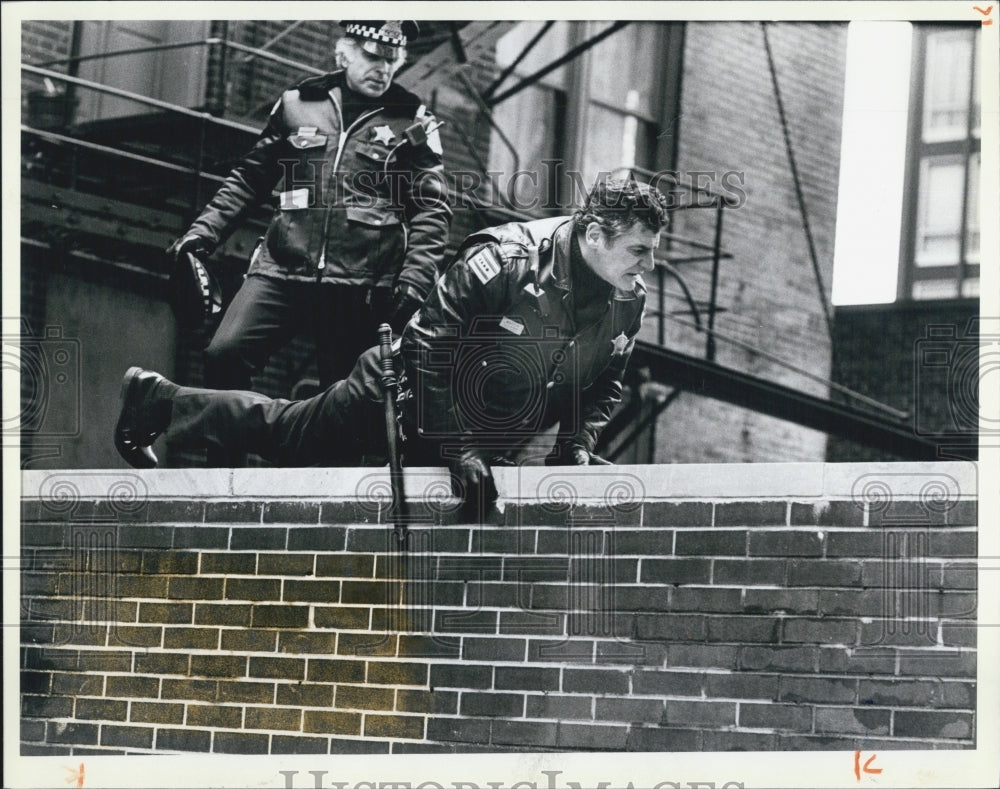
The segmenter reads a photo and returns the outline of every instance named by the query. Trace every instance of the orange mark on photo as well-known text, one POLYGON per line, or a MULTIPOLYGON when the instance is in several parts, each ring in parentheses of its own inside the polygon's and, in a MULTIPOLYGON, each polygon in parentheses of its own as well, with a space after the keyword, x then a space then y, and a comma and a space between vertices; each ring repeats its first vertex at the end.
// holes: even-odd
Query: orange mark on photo
POLYGON ((77 789, 81 789, 84 785, 85 771, 84 763, 80 763, 76 769, 64 766, 62 768, 71 774, 65 781, 68 784, 76 784, 77 789))
POLYGON ((870 767, 877 757, 875 753, 865 761, 863 767, 861 763, 861 751, 855 751, 854 758, 854 772, 857 780, 860 782, 862 773, 871 774, 881 774, 883 769, 870 767))

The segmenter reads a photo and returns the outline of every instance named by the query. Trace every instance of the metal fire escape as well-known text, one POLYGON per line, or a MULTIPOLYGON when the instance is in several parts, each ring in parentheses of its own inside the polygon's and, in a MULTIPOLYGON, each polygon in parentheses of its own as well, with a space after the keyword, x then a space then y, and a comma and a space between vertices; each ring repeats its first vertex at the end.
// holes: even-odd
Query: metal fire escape
MULTIPOLYGON (((45 251, 64 244, 67 235, 74 239, 67 253, 86 265, 109 264, 166 282, 166 272, 151 262, 183 228, 231 166, 234 155, 248 148, 258 131, 253 125, 186 108, 88 80, 51 68, 67 62, 77 65, 86 58, 76 57, 43 65, 22 64, 22 81, 47 86, 28 93, 22 132, 22 244, 45 251), (83 128, 72 126, 74 101, 80 91, 92 91, 130 101, 143 108, 130 123, 168 129, 173 146, 152 146, 115 137, 117 125, 95 122, 83 128)), ((718 342, 740 342, 718 330, 715 318, 726 310, 719 302, 719 284, 731 255, 722 245, 727 196, 674 178, 669 185, 688 197, 681 209, 710 211, 714 220, 711 240, 687 237, 669 228, 659 254, 648 314, 656 320, 656 342, 638 341, 631 361, 625 401, 602 436, 601 453, 617 459, 644 434, 651 441, 657 418, 684 392, 710 397, 880 449, 906 459, 937 459, 940 448, 915 434, 909 416, 824 380, 838 402, 718 364, 715 357, 718 342), (696 356, 667 348, 667 321, 677 322, 705 335, 704 355, 696 356), (709 291, 697 300, 683 277, 685 266, 710 263, 709 291)), ((544 25, 514 61, 484 92, 476 90, 462 65, 479 50, 491 50, 509 23, 440 24, 399 76, 402 84, 419 84, 426 94, 442 84, 466 93, 478 109, 474 120, 486 122, 517 159, 517 153, 491 118, 491 109, 628 24, 617 22, 507 89, 499 88, 549 28, 544 25)), ((281 36, 256 49, 221 37, 88 57, 108 58, 145 51, 205 47, 228 56, 268 60, 299 74, 319 73, 318 69, 279 56, 266 49, 281 36)), ((221 263, 238 272, 267 219, 267 209, 257 213, 220 251, 221 263)), ((473 204, 482 225, 527 218, 516 211, 485 201, 473 204)), ((448 118, 449 124, 485 173, 487 169, 463 118, 448 118)), ((655 174, 632 168, 635 178, 652 178, 655 174)))

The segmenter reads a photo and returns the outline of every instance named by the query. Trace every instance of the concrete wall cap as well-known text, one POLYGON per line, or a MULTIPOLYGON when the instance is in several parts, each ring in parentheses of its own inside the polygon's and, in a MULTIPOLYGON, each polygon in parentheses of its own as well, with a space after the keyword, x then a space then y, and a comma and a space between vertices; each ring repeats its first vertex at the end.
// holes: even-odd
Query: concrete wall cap
MULTIPOLYGON (((970 461, 905 463, 788 463, 639 465, 576 467, 495 467, 494 472, 502 500, 528 502, 554 500, 635 502, 680 500, 781 499, 851 499, 888 489, 895 496, 916 498, 944 491, 949 499, 975 499, 978 494, 978 465, 970 461)), ((388 469, 384 468, 252 469, 74 470, 28 470, 21 472, 22 496, 25 500, 72 496, 82 500, 124 497, 155 499, 302 499, 358 501, 390 496, 388 469)), ((449 477, 444 468, 407 468, 405 474, 407 495, 422 498, 447 498, 450 494, 449 477)))

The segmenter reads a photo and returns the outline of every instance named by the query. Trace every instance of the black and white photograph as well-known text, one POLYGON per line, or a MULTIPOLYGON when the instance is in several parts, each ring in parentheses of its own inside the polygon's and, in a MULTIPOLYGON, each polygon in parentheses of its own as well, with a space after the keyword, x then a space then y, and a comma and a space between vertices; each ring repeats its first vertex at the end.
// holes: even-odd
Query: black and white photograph
POLYGON ((998 8, 961 2, 699 3, 4 3, 3 138, 4 787, 277 787, 281 789, 770 789, 774 787, 992 787, 1000 784, 1000 563, 1000 161, 998 8))

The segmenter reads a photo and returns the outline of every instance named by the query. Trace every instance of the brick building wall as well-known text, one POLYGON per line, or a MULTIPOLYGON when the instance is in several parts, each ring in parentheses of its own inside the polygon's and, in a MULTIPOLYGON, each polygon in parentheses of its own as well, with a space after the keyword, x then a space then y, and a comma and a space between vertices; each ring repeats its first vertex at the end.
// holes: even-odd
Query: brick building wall
POLYGON ((411 469, 407 486, 416 511, 405 573, 404 609, 388 539, 385 474, 354 470, 280 470, 22 473, 21 753, 25 754, 196 752, 229 753, 383 753, 593 750, 640 751, 971 748, 976 742, 977 478, 971 463, 619 467, 612 479, 598 468, 556 477, 548 469, 499 469, 502 515, 483 525, 457 521, 443 474, 411 469))
MULTIPOLYGON (((718 304, 727 311, 717 316, 717 330, 824 378, 829 376, 831 344, 822 311, 784 142, 760 23, 688 23, 686 27, 677 169, 683 174, 705 172, 714 190, 734 194, 723 186, 724 174, 731 173, 728 185, 746 192, 743 204, 724 212, 722 245, 734 258, 720 262, 718 304)), ((846 44, 846 24, 773 23, 767 29, 827 299, 832 275, 846 44)), ((655 462, 724 462, 818 460, 823 459, 826 435, 793 424, 685 393, 660 417, 655 462), (711 435, 712 441, 691 442, 690 435, 711 435)), ((719 340, 716 358, 720 364, 825 397, 826 387, 746 349, 719 340)), ((683 235, 712 242, 715 216, 711 209, 679 211, 674 229, 683 235)), ((667 346, 698 355, 705 354, 705 335, 667 320, 667 346)), ((698 299, 709 298, 711 262, 680 264, 681 273, 698 299)), ((645 336, 655 342, 655 328, 649 320, 645 336)))
MULTIPOLYGON (((69 20, 38 20, 24 22, 21 27, 21 58, 23 62, 34 64, 69 56, 71 47, 73 22, 69 20)), ((26 89, 44 89, 42 80, 32 75, 25 84, 26 89)), ((51 67, 56 71, 66 72, 65 64, 51 67)))
MULTIPOLYGON (((979 332, 990 343, 996 335, 996 321, 979 324, 979 300, 941 302, 903 302, 891 305, 868 305, 837 308, 831 375, 834 381, 910 415, 909 420, 919 433, 936 438, 941 435, 963 433, 968 436, 977 434, 975 428, 963 422, 961 415, 955 412, 956 406, 967 413, 978 413, 978 375, 969 377, 968 358, 953 352, 976 348, 975 369, 979 370, 978 354, 979 332), (919 350, 929 342, 938 348, 950 346, 952 353, 943 366, 940 354, 928 364, 919 350), (954 340, 943 344, 930 333, 949 326, 954 340)), ((848 460, 895 460, 899 458, 837 438, 830 438, 827 449, 827 460, 833 462, 848 460)))
POLYGON ((23 22, 21 30, 21 40, 22 60, 26 62, 37 62, 49 59, 56 59, 69 54, 72 34, 72 20, 37 20, 23 22))

